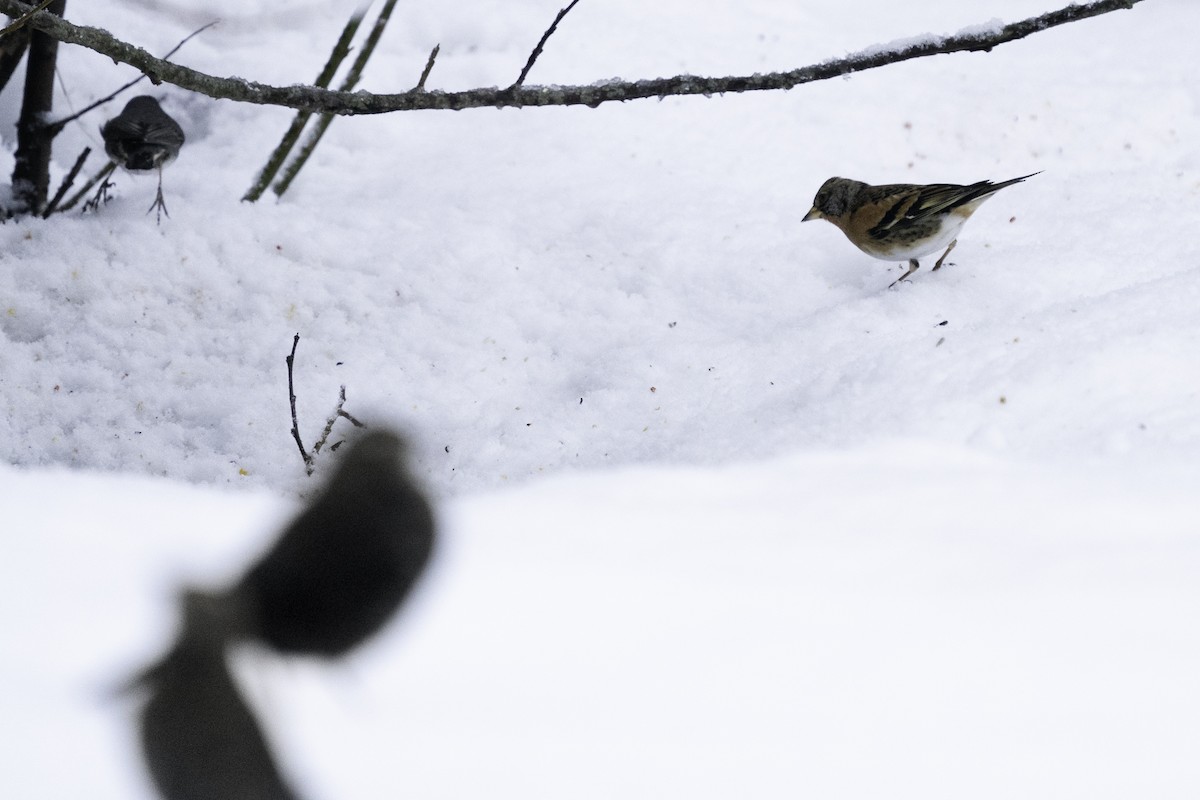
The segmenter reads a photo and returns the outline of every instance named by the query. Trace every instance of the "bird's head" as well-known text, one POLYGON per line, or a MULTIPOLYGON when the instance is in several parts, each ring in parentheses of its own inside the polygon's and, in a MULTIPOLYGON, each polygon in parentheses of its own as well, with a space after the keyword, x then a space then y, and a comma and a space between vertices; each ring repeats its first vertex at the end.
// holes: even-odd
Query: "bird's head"
POLYGON ((830 221, 845 216, 853 206, 853 201, 864 186, 863 182, 837 177, 832 177, 821 186, 816 195, 812 207, 802 220, 825 219, 830 221))

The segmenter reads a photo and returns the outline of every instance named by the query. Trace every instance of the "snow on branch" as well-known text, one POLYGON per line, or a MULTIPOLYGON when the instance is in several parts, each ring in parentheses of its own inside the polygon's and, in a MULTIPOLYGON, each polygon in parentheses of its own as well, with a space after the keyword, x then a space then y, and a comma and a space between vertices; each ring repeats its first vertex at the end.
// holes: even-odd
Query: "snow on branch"
MULTIPOLYGON (((986 50, 1054 27, 1130 7, 1143 0, 1093 0, 1003 26, 988 25, 944 37, 927 37, 870 49, 842 58, 783 72, 724 77, 680 76, 632 81, 609 81, 583 86, 525 86, 520 81, 507 88, 483 88, 453 92, 429 91, 421 87, 394 94, 336 91, 300 85, 278 87, 242 79, 211 76, 152 56, 142 49, 121 41, 102 29, 74 25, 45 11, 31 14, 27 24, 63 42, 80 45, 143 71, 155 84, 165 82, 215 98, 342 115, 373 114, 412 110, 460 110, 469 108, 585 105, 595 107, 606 102, 684 95, 702 95, 784 89, 917 58, 946 53, 986 50)), ((18 0, 0 0, 0 11, 14 17, 29 14, 33 7, 18 0)))

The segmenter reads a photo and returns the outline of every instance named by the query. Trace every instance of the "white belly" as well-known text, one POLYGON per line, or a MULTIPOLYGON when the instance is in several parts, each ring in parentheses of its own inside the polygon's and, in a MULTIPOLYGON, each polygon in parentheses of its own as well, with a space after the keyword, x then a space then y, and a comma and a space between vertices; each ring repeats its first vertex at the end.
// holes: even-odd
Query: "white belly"
POLYGON ((942 251, 954 241, 961 230, 966 221, 966 217, 955 214, 951 214, 943 220, 942 224, 936 236, 932 238, 906 247, 902 246, 892 245, 885 251, 877 249, 869 249, 870 245, 859 247, 866 253, 878 259, 888 261, 907 261, 911 259, 918 259, 929 254, 942 251))

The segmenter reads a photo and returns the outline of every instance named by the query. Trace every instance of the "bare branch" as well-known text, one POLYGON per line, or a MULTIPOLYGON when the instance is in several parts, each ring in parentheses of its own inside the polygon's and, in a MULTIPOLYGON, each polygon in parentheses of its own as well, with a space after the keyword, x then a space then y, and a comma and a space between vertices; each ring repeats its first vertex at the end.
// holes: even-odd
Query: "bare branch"
POLYGON ((91 147, 85 147, 70 170, 63 180, 55 195, 46 208, 42 215, 44 219, 47 218, 57 210, 58 205, 71 186, 91 152, 91 147))
MULTIPOLYGON (((367 427, 343 409, 346 399, 346 385, 340 386, 338 402, 332 414, 328 417, 321 435, 310 452, 305 449, 300 436, 296 408, 296 398, 293 378, 295 354, 300 336, 298 332, 294 337, 291 353, 286 357, 288 372, 289 401, 292 421, 291 433, 305 463, 306 474, 312 476, 315 466, 315 458, 326 444, 336 422, 340 418, 348 419, 354 426, 367 427)), ((331 450, 336 450, 339 443, 330 447, 331 450)))
MULTIPOLYGON (((242 197, 243 201, 255 202, 259 199, 276 175, 299 138, 312 113, 311 111, 299 111, 278 145, 246 194, 242 197)), ((316 87, 327 88, 338 68, 350 51, 350 44, 365 15, 365 7, 354 12, 346 24, 325 65, 315 82, 316 87)))
MULTIPOLYGON (((361 428, 367 427, 343 409, 346 399, 346 387, 342 385, 339 392, 339 399, 334 411, 327 420, 321 436, 314 446, 313 451, 313 456, 317 455, 326 443, 338 418, 344 418, 350 421, 354 426, 361 428)), ((335 450, 338 445, 334 445, 330 450, 335 450)))
POLYGON ((293 340, 292 350, 285 360, 287 365, 289 398, 292 423, 291 432, 305 464, 306 474, 311 475, 313 471, 313 458, 307 451, 302 442, 298 426, 296 407, 296 396, 294 390, 294 378, 293 374, 295 354, 300 336, 297 332, 293 340))
POLYGON ((0 30, 0 37, 3 37, 20 29, 27 23, 34 13, 40 12, 48 7, 53 0, 42 0, 37 5, 32 7, 29 11, 23 14, 12 22, 11 24, 0 30))
POLYGON ((362 422, 347 412, 339 408, 337 412, 338 416, 346 419, 352 423, 356 427, 361 428, 365 428, 366 424, 362 422))
POLYGON ((440 44, 437 44, 432 50, 418 82, 415 87, 415 90, 423 90, 427 79, 433 67, 437 56, 440 50, 440 44))
POLYGON ((32 33, 32 29, 27 27, 20 27, 14 34, 0 37, 0 92, 8 83, 28 48, 32 33))
MULTIPOLYGON (((106 180, 115 170, 116 164, 110 160, 106 165, 71 197, 66 203, 57 208, 60 213, 68 211, 81 201, 96 184, 106 180)), ((92 204, 89 200, 83 210, 87 211, 92 204)), ((113 184, 107 184, 101 187, 101 192, 113 184)))
MULTIPOLYGON (((387 0, 340 87, 342 92, 350 92, 359 81, 366 64, 373 52, 387 25, 397 0, 387 0)), ((283 175, 271 188, 277 196, 282 196, 310 157, 331 123, 334 115, 329 113, 323 113, 310 133, 300 151, 285 170, 283 175)))
POLYGON ((532 52, 514 84, 509 89, 516 89, 522 86, 529 72, 542 52, 545 44, 554 32, 561 21, 580 0, 572 0, 569 5, 561 9, 550 26, 544 33, 532 52))
MULTIPOLYGON (((81 110, 65 118, 49 124, 52 135, 56 135, 69 123, 80 118, 92 110, 108 102, 147 77, 144 73, 123 85, 110 94, 90 104, 81 110)), ((163 60, 169 58, 191 39, 220 22, 215 20, 190 33, 163 56, 163 60)))
POLYGON ((179 50, 189 41, 196 36, 210 28, 218 24, 221 20, 214 20, 202 26, 194 31, 184 38, 174 47, 163 56, 164 59, 169 58, 179 50))
MULTIPOLYGON (((155 57, 141 49, 120 41, 101 29, 74 25, 43 11, 33 16, 28 24, 62 41, 80 45, 143 71, 154 83, 166 82, 216 98, 344 115, 373 114, 412 110, 460 110, 465 108, 587 105, 593 107, 608 102, 681 95, 699 95, 784 89, 909 60, 945 53, 983 51, 1061 25, 1131 7, 1144 0, 1096 0, 1082 5, 1072 5, 987 32, 955 35, 902 46, 892 50, 877 49, 785 72, 714 78, 687 75, 638 81, 613 81, 585 86, 523 86, 512 89, 478 89, 456 92, 412 90, 397 94, 333 91, 301 86, 277 87, 236 78, 217 78, 155 57)), ((0 0, 0 12, 16 15, 28 13, 31 7, 17 0, 0 0)))

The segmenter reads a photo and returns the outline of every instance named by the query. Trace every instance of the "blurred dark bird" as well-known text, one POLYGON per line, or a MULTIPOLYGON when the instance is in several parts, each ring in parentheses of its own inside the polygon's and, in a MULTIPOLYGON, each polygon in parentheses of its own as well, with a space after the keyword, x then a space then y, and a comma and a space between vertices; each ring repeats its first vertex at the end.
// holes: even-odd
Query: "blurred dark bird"
POLYGON ((107 122, 101 129, 106 152, 112 162, 132 172, 146 172, 157 171, 159 180, 156 201, 147 212, 158 209, 160 222, 162 213, 167 213, 162 191, 162 169, 176 158, 185 140, 184 132, 177 122, 164 111, 154 97, 143 95, 130 100, 121 113, 107 122))
POLYGON ((285 530, 269 551, 231 588, 223 592, 186 591, 183 600, 184 622, 175 644, 166 656, 129 682, 126 689, 149 692, 140 716, 141 742, 147 767, 163 800, 294 800, 298 797, 282 777, 256 719, 238 691, 228 668, 227 649, 238 640, 255 639, 284 654, 341 656, 376 633, 393 616, 424 569, 434 544, 434 519, 428 503, 409 476, 402 461, 404 442, 396 433, 382 430, 368 432, 348 447, 341 462, 322 492, 285 530))
POLYGON ((434 521, 430 506, 407 472, 402 459, 406 445, 396 433, 373 429, 351 443, 335 473, 322 491, 288 527, 272 547, 226 595, 237 609, 239 635, 258 639, 281 653, 336 657, 344 654, 379 631, 395 613, 426 566, 434 544, 434 521))
POLYGON ((184 598, 184 626, 173 649, 163 659, 136 678, 128 688, 149 690, 149 697, 140 714, 140 736, 146 766, 163 800, 230 800, 235 797, 257 800, 297 800, 298 795, 290 788, 281 775, 260 728, 229 673, 226 658, 228 623, 224 618, 227 610, 211 596, 189 591, 184 598))

